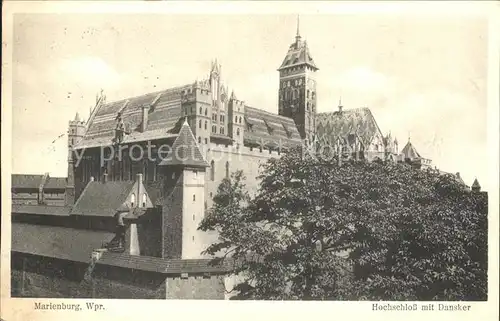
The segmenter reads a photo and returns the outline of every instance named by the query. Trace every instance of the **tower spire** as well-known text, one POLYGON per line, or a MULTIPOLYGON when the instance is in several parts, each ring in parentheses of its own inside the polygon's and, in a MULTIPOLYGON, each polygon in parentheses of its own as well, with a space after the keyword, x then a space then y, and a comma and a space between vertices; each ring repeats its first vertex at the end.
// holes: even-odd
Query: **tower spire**
POLYGON ((296 36, 296 40, 297 44, 299 42, 301 38, 300 33, 300 17, 301 16, 297 15, 297 25, 296 36))

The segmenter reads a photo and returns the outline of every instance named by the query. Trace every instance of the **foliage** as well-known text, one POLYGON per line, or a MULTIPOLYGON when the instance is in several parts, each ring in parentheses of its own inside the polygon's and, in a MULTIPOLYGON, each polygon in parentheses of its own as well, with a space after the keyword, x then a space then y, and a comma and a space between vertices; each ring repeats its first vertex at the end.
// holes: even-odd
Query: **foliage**
POLYGON ((285 299, 344 300, 348 299, 393 300, 485 300, 487 291, 487 197, 482 193, 472 193, 452 175, 444 175, 434 170, 421 170, 405 164, 348 161, 339 166, 335 159, 327 160, 304 156, 298 150, 277 158, 272 158, 263 166, 259 190, 253 198, 245 191, 243 172, 237 172, 220 184, 213 206, 200 226, 201 231, 216 230, 220 236, 218 242, 209 246, 205 251, 221 260, 230 257, 237 262, 233 272, 241 277, 235 299, 285 299))

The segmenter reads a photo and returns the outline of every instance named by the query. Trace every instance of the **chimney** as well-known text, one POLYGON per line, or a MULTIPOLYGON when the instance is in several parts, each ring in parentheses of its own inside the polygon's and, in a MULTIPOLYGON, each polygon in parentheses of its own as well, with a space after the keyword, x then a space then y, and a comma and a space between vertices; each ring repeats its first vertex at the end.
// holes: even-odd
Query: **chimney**
POLYGON ((145 132, 147 128, 148 119, 148 115, 150 107, 149 105, 143 105, 142 108, 142 121, 140 129, 141 132, 145 132))

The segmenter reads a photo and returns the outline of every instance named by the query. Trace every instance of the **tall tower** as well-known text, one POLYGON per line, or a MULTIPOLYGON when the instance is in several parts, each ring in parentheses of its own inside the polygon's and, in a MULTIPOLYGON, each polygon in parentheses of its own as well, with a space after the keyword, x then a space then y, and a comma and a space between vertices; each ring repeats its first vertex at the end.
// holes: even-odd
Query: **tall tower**
POLYGON ((65 205, 73 205, 75 201, 75 192, 74 169, 74 153, 73 149, 76 144, 78 144, 83 137, 85 133, 85 122, 81 120, 79 115, 77 111, 74 121, 69 121, 68 138, 68 164, 67 181, 65 195, 65 205))
POLYGON ((299 27, 299 21, 297 17, 297 30, 295 40, 290 46, 286 55, 281 65, 278 70, 280 75, 279 94, 279 114, 293 119, 303 140, 310 142, 314 139, 316 124, 316 103, 317 99, 316 90, 316 73, 319 69, 316 66, 310 54, 306 41, 301 39, 299 27))
POLYGON ((198 231, 198 227, 204 217, 205 209, 205 171, 209 165, 202 153, 198 144, 186 120, 182 127, 167 156, 159 165, 165 166, 167 175, 164 186, 172 190, 166 194, 162 210, 163 224, 163 258, 189 259, 200 258, 205 246, 203 239, 204 232, 198 231))

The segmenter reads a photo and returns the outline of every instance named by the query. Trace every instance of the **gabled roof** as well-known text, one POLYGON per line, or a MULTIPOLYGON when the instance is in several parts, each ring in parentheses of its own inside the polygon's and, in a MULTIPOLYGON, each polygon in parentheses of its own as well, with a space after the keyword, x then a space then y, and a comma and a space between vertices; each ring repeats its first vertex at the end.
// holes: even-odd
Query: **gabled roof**
POLYGON ((135 183, 134 181, 109 181, 104 183, 102 182, 91 181, 85 188, 73 208, 71 214, 97 216, 114 216, 119 208, 125 202, 131 191, 135 183))
MULTIPOLYGON (((100 106, 92 120, 88 125, 88 129, 83 139, 74 147, 77 149, 85 147, 93 147, 111 145, 114 137, 118 114, 120 113, 126 129, 138 137, 130 138, 134 141, 163 138, 165 136, 172 136, 171 130, 181 116, 181 93, 186 90, 192 88, 192 84, 180 86, 120 100, 106 103, 100 106), (142 106, 149 106, 148 122, 145 133, 136 132, 138 128, 142 123, 142 106), (154 133, 151 138, 150 132, 154 133)), ((126 143, 128 137, 123 141, 126 143)))
POLYGON ((289 49, 281 65, 278 70, 280 70, 291 67, 302 65, 307 65, 311 67, 316 70, 320 69, 316 65, 310 54, 308 46, 306 41, 301 41, 299 36, 296 41, 290 45, 289 49))
POLYGON ((26 223, 12 223, 11 227, 12 235, 12 240, 11 249, 12 251, 54 258, 64 259, 79 262, 90 262, 92 251, 102 247, 103 243, 107 243, 113 239, 115 234, 110 232, 81 229, 76 229, 64 227, 28 224, 26 223))
POLYGON ((408 142, 402 150, 401 153, 403 155, 404 159, 411 159, 409 160, 417 159, 421 158, 420 154, 417 152, 416 148, 412 145, 410 141, 408 141, 408 142))
POLYGON ((39 188, 44 176, 42 175, 19 174, 12 174, 12 183, 11 187, 14 189, 18 189, 22 188, 27 189, 37 189, 39 188))
POLYGON ((376 134, 383 136, 372 113, 369 108, 358 108, 326 113, 318 113, 316 127, 317 135, 319 140, 325 139, 328 141, 335 141, 338 137, 348 139, 349 135, 357 134, 359 138, 364 146, 368 146, 372 141, 376 134))
POLYGON ((209 167, 208 163, 202 154, 199 147, 186 119, 179 132, 178 136, 174 142, 170 151, 167 156, 159 165, 166 166, 172 166, 176 165, 200 167, 209 167))

